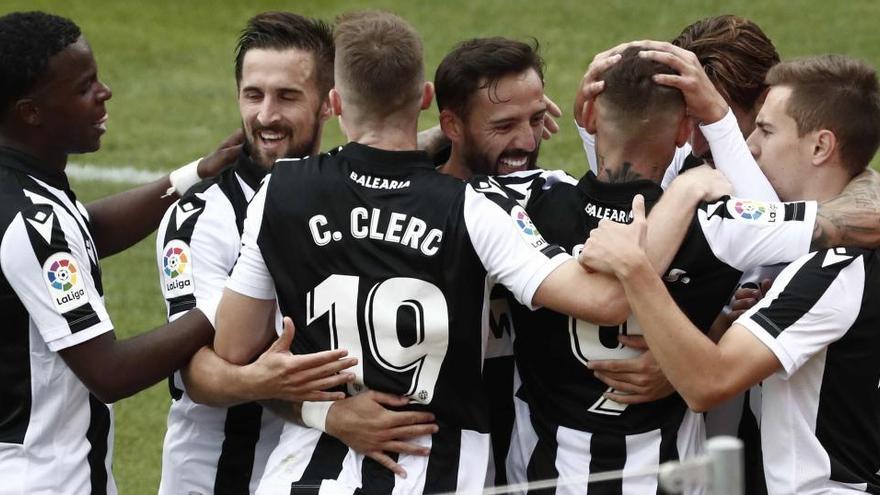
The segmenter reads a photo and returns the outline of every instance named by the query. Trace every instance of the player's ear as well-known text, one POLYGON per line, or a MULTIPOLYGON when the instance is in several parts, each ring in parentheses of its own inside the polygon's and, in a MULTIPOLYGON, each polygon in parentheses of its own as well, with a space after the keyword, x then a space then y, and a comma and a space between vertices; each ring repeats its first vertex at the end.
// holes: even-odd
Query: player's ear
POLYGON ((836 152, 838 147, 838 141, 836 135, 831 131, 826 129, 822 129, 814 132, 813 141, 813 146, 811 159, 814 166, 820 166, 828 162, 836 152))
POLYGON ((693 119, 685 115, 682 115, 682 118, 680 118, 676 135, 675 143, 676 147, 680 147, 687 143, 691 133, 694 127, 693 119))
POLYGON ((41 122, 41 117, 39 109, 36 103, 31 98, 23 98, 15 102, 13 106, 13 111, 20 120, 30 126, 38 126, 41 122))
POLYGON ((440 123, 440 127, 444 134, 451 142, 459 142, 463 133, 463 123, 453 111, 448 109, 444 109, 440 113, 439 119, 440 123))
POLYGON ((327 120, 334 115, 332 105, 330 99, 329 92, 327 97, 323 98, 320 104, 319 113, 319 119, 322 123, 327 120))
POLYGON ((596 115, 597 114, 596 107, 596 99, 592 99, 585 102, 583 108, 582 120, 585 129, 589 134, 597 134, 597 128, 596 124, 597 120, 596 115))
POLYGON ((341 98, 338 92, 335 88, 332 88, 329 93, 329 100, 333 115, 338 116, 342 116, 342 105, 341 98))
POLYGON ((425 110, 429 108, 433 100, 434 94, 434 88, 433 83, 428 81, 429 82, 425 82, 422 91, 422 95, 420 107, 421 110, 425 110))

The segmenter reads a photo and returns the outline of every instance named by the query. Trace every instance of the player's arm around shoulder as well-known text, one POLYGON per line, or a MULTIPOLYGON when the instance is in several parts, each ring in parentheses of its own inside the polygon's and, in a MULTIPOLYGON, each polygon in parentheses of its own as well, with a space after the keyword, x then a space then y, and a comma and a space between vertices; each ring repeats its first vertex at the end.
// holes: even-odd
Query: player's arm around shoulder
POLYGON ((505 286, 518 301, 530 308, 542 306, 585 320, 606 324, 618 324, 626 319, 626 309, 615 305, 623 296, 617 283, 612 277, 588 273, 557 245, 547 243, 524 209, 492 179, 475 177, 466 191, 465 206, 465 221, 472 243, 486 270, 497 282, 505 286))
POLYGON ((697 205, 703 201, 709 201, 730 194, 731 186, 724 174, 708 166, 704 165, 683 173, 675 179, 648 216, 647 225, 646 250, 657 273, 664 273, 675 256, 691 225, 697 205))
POLYGON ((880 216, 880 173, 868 168, 850 181, 841 194, 829 200, 819 203, 811 248, 815 250, 837 246, 846 246, 868 248, 880 247, 880 224, 877 220, 880 216))
MULTIPOLYGON (((647 344, 666 376, 692 409, 700 411, 705 410, 748 387, 779 368, 779 364, 772 352, 758 340, 734 327, 725 337, 723 344, 716 345, 693 325, 675 303, 655 270, 643 248, 645 225, 637 216, 632 225, 607 225, 594 231, 584 249, 584 261, 592 268, 607 273, 613 273, 622 283, 636 318, 641 322, 647 344)), ((633 212, 640 211, 634 203, 633 212)))

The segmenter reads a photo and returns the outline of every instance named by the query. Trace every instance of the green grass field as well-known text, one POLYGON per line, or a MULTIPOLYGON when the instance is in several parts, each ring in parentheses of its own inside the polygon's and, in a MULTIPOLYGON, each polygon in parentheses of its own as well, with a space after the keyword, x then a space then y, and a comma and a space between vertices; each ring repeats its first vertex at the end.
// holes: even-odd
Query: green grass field
MULTIPOLYGON (((94 48, 103 79, 115 92, 109 107, 111 117, 101 152, 71 158, 74 162, 114 166, 128 165, 164 171, 211 151, 221 139, 239 125, 232 68, 233 50, 237 34, 249 17, 263 10, 288 10, 329 20, 348 9, 379 8, 395 11, 410 21, 424 37, 428 75, 456 42, 469 37, 500 35, 518 38, 535 37, 540 41, 547 64, 546 91, 566 112, 561 132, 542 148, 541 163, 546 168, 562 168, 579 175, 586 167, 577 133, 569 124, 571 98, 592 55, 618 42, 643 38, 670 39, 692 21, 712 14, 735 13, 758 21, 785 57, 832 52, 847 54, 880 66, 880 46, 876 32, 880 3, 875 0, 829 1, 701 1, 669 0, 662 2, 627 0, 472 1, 418 2, 398 0, 377 0, 371 3, 303 0, 285 2, 255 1, 86 1, 2 0, 0 13, 39 9, 67 16, 79 24, 94 48)), ((114 469, 121 494, 154 494, 158 486, 162 440, 169 398, 164 383, 118 403, 114 469)), ((103 265, 107 306, 120 336, 131 336, 163 323, 164 313, 155 265, 154 235, 126 252, 106 260, 103 265)), ((115 184, 74 182, 83 202, 123 189, 115 184)), ((324 149, 343 142, 337 125, 329 124, 324 137, 324 149)), ((423 114, 422 127, 436 124, 436 109, 423 114)))

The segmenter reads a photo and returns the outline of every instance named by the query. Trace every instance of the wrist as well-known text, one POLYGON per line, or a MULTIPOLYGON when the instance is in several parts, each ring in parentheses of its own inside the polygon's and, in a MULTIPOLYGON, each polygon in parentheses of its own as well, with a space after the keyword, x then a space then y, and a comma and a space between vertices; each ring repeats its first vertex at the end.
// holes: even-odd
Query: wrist
POLYGON ((327 420, 330 410, 333 405, 333 401, 303 401, 301 409, 301 415, 303 424, 309 427, 317 429, 323 432, 327 432, 327 420))
POLYGON ((635 279, 643 275, 647 271, 654 275, 654 270, 647 255, 643 249, 637 249, 621 257, 614 267, 615 275, 623 282, 635 279))
POLYGON ((202 158, 200 158, 176 169, 169 174, 170 187, 166 190, 164 198, 176 193, 180 197, 188 190, 197 183, 201 181, 198 171, 198 166, 202 158))
POLYGON ((686 173, 673 180, 670 186, 664 194, 664 197, 669 196, 669 200, 676 200, 681 208, 689 209, 695 207, 701 201, 707 193, 705 184, 695 178, 693 174, 686 173))
POLYGON ((716 101, 711 105, 707 114, 703 120, 701 125, 710 125, 719 122, 727 115, 730 110, 730 108, 722 98, 720 101, 716 101))

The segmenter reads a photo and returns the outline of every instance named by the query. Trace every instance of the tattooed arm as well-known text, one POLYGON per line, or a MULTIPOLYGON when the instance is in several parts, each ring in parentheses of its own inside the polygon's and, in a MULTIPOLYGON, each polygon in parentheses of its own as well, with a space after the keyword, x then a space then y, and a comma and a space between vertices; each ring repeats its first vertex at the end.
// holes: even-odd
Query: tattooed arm
POLYGON ((819 204, 811 249, 816 250, 836 246, 854 246, 872 248, 880 246, 880 173, 868 169, 851 180, 839 196, 819 204))

